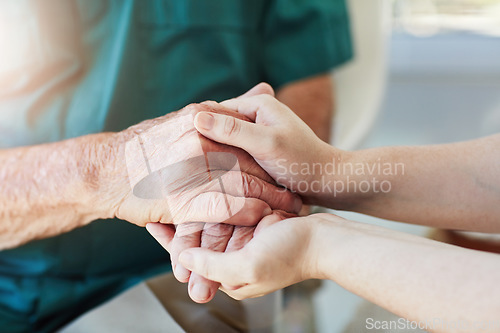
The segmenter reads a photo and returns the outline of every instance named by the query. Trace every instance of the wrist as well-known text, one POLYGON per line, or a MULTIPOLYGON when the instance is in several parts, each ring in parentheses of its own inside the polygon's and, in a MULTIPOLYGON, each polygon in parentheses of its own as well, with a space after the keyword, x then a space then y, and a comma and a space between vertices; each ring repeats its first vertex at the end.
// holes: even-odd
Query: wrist
POLYGON ((93 217, 91 220, 111 218, 115 216, 113 209, 115 205, 113 196, 123 192, 116 188, 122 183, 119 179, 121 173, 117 167, 120 154, 120 139, 117 133, 100 133, 83 137, 80 146, 79 153, 81 160, 79 171, 81 181, 82 181, 86 199, 87 213, 93 217))
POLYGON ((345 151, 329 146, 329 151, 325 154, 329 158, 323 162, 324 166, 321 181, 322 189, 314 199, 314 204, 338 210, 349 210, 354 211, 367 200, 372 197, 375 192, 380 190, 381 183, 380 178, 376 173, 380 168, 376 166, 380 161, 373 163, 366 155, 364 151, 357 151, 353 152, 345 151))
POLYGON ((342 262, 348 257, 348 253, 345 251, 347 243, 354 234, 347 232, 345 224, 351 222, 332 214, 321 213, 310 216, 315 218, 312 229, 311 242, 313 245, 311 248, 310 258, 315 258, 314 266, 311 270, 313 277, 311 278, 336 280, 336 273, 341 271, 342 262))
POLYGON ((321 158, 316 161, 313 168, 314 172, 314 176, 309 184, 310 191, 304 201, 308 204, 343 210, 348 208, 356 198, 350 190, 353 184, 361 181, 360 176, 349 172, 356 163, 359 157, 357 152, 352 152, 344 151, 323 142, 317 156, 321 158), (317 168, 318 164, 321 168, 317 168))

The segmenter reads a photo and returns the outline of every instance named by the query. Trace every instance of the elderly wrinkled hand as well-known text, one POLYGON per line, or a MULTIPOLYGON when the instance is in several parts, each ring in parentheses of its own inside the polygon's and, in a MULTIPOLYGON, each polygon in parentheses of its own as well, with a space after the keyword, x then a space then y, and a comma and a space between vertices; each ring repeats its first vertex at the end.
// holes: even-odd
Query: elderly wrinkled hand
MULTIPOLYGON (((182 265, 178 264, 178 256, 183 250, 193 247, 200 247, 218 251, 231 251, 239 249, 253 237, 253 227, 246 227, 248 219, 255 223, 260 220, 260 216, 244 216, 240 213, 225 221, 225 224, 215 223, 199 223, 195 222, 180 224, 175 227, 154 226, 149 224, 148 230, 170 253, 175 277, 181 282, 189 282, 189 291, 192 298, 198 302, 208 302, 214 295, 220 284, 204 278, 185 269, 182 265), (165 242, 165 234, 173 236, 168 238, 168 248, 165 242), (227 223, 241 224, 239 226, 233 226, 227 223)), ((301 200, 294 196, 290 192, 278 189, 269 183, 274 183, 263 170, 257 167, 256 176, 248 180, 243 172, 242 175, 243 186, 237 177, 239 173, 233 171, 236 175, 223 181, 225 193, 237 194, 244 197, 253 195, 266 202, 272 208, 290 212, 297 213, 301 205, 301 200)), ((212 170, 214 163, 220 167, 210 171, 217 179, 217 173, 223 175, 218 179, 223 179, 225 172, 232 167, 235 162, 220 153, 212 156, 224 158, 206 158, 212 170)), ((273 94, 271 87, 259 85, 242 96, 242 98, 260 94, 273 94)), ((240 119, 246 119, 246 117, 227 110, 212 101, 202 104, 211 107, 224 114, 234 116, 240 119)), ((183 169, 187 168, 194 169, 192 163, 186 167, 186 158, 181 163, 183 169)), ((251 159, 251 163, 245 164, 255 168, 255 162, 251 159)), ((193 119, 188 119, 187 126, 192 125, 193 119)), ((207 175, 202 166, 199 173, 207 175)), ((209 141, 203 143, 210 145, 214 143, 209 141)), ((207 218, 200 221, 212 222, 207 218)), ((182 154, 177 153, 176 160, 182 154)), ((213 152, 213 148, 208 150, 213 152)), ((241 169, 236 167, 236 171, 241 169)))
POLYGON ((299 197, 274 185, 272 178, 243 150, 213 142, 199 135, 193 125, 193 118, 198 112, 205 111, 229 114, 243 119, 238 114, 224 109, 213 102, 188 105, 179 111, 156 119, 145 121, 115 135, 108 146, 110 162, 104 163, 108 168, 101 168, 99 185, 107 195, 99 198, 110 206, 112 215, 144 227, 149 222, 171 223, 180 224, 193 221, 200 221, 212 223, 223 222, 242 225, 254 225, 264 216, 270 214, 272 209, 281 209, 287 211, 297 211, 302 204, 299 197))

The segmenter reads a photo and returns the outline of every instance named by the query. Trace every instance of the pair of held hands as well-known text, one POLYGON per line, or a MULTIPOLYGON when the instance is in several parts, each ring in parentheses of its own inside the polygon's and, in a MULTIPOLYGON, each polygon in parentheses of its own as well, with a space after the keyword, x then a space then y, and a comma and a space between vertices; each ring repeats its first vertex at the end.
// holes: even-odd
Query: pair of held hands
POLYGON ((274 98, 272 87, 261 83, 242 96, 221 103, 209 102, 190 105, 177 112, 155 119, 145 121, 118 134, 118 161, 125 161, 128 183, 129 188, 126 195, 113 205, 113 215, 146 228, 170 254, 175 277, 181 282, 189 282, 189 294, 194 301, 202 303, 211 300, 219 288, 237 299, 269 292, 306 278, 303 272, 311 272, 310 268, 297 270, 277 282, 267 267, 284 272, 283 268, 302 265, 301 257, 308 251, 305 242, 309 231, 304 230, 302 218, 295 218, 302 207, 302 199, 306 203, 321 202, 310 189, 300 192, 296 184, 312 182, 311 176, 288 172, 290 164, 307 158, 316 159, 327 155, 328 145, 320 140, 293 112, 274 98), (224 252, 231 256, 222 259, 228 265, 213 260, 215 254, 224 252), (234 273, 220 274, 226 268, 234 273), (266 287, 254 287, 266 281, 266 287), (285 188, 301 193, 300 197, 285 188))

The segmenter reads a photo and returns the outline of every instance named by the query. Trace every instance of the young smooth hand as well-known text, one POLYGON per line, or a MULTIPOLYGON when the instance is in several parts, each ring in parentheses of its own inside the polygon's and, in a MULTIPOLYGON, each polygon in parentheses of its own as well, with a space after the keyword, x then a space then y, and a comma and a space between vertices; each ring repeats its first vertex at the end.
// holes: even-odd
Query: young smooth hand
MULTIPOLYGON (((292 110, 269 94, 262 94, 254 96, 237 98, 225 101, 220 104, 245 116, 255 123, 246 122, 231 116, 207 112, 199 112, 195 118, 195 128, 206 137, 218 142, 241 148, 249 153, 266 172, 278 183, 300 194, 306 204, 324 204, 324 194, 321 187, 323 167, 334 159, 340 161, 346 157, 346 153, 332 147, 318 138, 314 133, 292 110)), ((255 87, 268 86, 262 83, 255 87)))
MULTIPOLYGON (((176 226, 157 223, 150 223, 146 226, 148 230, 156 239, 176 260, 173 264, 175 273, 177 267, 182 267, 177 258, 179 254, 190 248, 200 248, 207 251, 221 253, 228 253, 242 249, 265 227, 283 219, 292 217, 295 215, 282 211, 274 211, 273 214, 267 216, 255 227, 239 226, 235 226, 224 224, 213 224, 194 222, 176 226), (179 247, 179 239, 187 245, 179 247), (191 229, 186 232, 186 227, 191 229)), ((206 277, 195 272, 187 271, 190 273, 185 279, 181 279, 176 275, 177 279, 183 282, 189 282, 188 291, 191 298, 196 302, 201 303, 205 303, 211 300, 220 286, 219 281, 207 279, 206 277)))
POLYGON ((183 251, 180 255, 179 260, 182 265, 193 272, 207 279, 221 283, 221 290, 236 299, 241 299, 261 296, 282 288, 307 279, 320 277, 317 261, 320 256, 320 252, 314 241, 315 233, 314 227, 321 222, 320 214, 303 217, 285 219, 281 216, 275 213, 264 218, 257 226, 252 239, 247 244, 235 251, 222 253, 201 248, 193 248, 183 251))

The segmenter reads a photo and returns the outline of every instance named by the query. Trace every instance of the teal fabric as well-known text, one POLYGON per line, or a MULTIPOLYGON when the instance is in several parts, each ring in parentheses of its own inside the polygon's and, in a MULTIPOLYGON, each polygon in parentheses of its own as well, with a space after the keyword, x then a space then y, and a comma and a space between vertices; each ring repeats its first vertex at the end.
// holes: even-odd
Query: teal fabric
MULTIPOLYGON (((65 0, 29 1, 5 1, 0 3, 0 15, 16 36, 16 42, 11 45, 0 39, 0 61, 4 66, 0 66, 0 148, 4 148, 55 141, 103 131, 118 131, 145 119, 159 116, 192 103, 209 99, 222 100, 242 93, 260 81, 267 81, 277 87, 305 77, 325 72, 349 59, 351 54, 347 13, 344 0, 116 0, 65 0), (30 57, 15 56, 24 52, 30 57)), ((63 235, 30 243, 15 249, 0 252, 0 331, 5 332, 50 332, 83 312, 147 277, 169 269, 168 255, 145 230, 118 220, 96 222, 63 235)))

